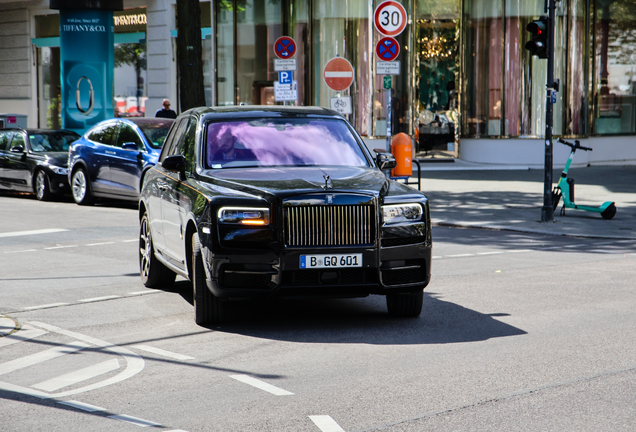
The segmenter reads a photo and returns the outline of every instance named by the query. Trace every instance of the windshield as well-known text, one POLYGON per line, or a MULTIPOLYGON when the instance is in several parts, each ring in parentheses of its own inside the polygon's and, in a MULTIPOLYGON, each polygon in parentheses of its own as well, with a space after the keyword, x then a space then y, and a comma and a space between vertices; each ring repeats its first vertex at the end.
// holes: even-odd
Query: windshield
POLYGON ((158 149, 162 148, 163 145, 170 128, 174 122, 174 120, 170 119, 153 120, 151 121, 135 121, 135 123, 141 130, 152 148, 158 149))
POLYGON ((295 166, 327 165, 350 166, 369 166, 364 153, 345 122, 340 120, 320 119, 265 119, 212 123, 208 125, 206 158, 207 166, 211 168, 268 166, 290 165, 295 166))
POLYGON ((80 136, 74 133, 66 131, 54 131, 50 132, 41 132, 29 134, 29 140, 31 145, 31 149, 35 152, 65 152, 69 150, 69 145, 80 137, 80 136))

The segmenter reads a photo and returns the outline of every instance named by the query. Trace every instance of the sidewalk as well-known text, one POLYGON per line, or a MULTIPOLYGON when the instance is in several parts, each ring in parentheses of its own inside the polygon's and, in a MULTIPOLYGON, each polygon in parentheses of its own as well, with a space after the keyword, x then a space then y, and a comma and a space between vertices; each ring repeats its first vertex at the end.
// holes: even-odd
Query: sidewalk
MULTIPOLYGON (((597 213, 571 209, 566 209, 566 214, 561 217, 562 200, 554 215, 554 222, 541 222, 541 209, 543 205, 544 171, 521 166, 505 168, 471 163, 456 160, 451 163, 422 161, 421 189, 429 198, 433 225, 471 227, 582 237, 618 239, 636 239, 636 165, 577 167, 570 168, 569 177, 575 179, 575 203, 582 205, 597 206, 608 200, 615 202, 618 214, 611 220, 605 220, 597 213)), ((562 167, 554 166, 553 185, 559 181, 562 167)), ((417 178, 412 176, 410 186, 417 188, 417 178)), ((417 177, 417 169, 414 164, 414 173, 417 177)))

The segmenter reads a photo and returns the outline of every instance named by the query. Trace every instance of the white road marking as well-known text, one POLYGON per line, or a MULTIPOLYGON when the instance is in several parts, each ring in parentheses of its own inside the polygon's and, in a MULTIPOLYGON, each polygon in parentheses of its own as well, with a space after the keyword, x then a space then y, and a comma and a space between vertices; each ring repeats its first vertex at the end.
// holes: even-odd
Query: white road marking
POLYGON ((79 246, 77 245, 67 245, 63 246, 59 246, 51 247, 44 248, 44 250, 50 250, 66 248, 74 248, 79 246))
POLYGON ((30 252, 34 252, 37 250, 35 249, 28 249, 28 250, 10 251, 6 251, 2 253, 8 254, 9 253, 13 254, 15 253, 30 252))
POLYGON ((25 324, 22 329, 15 333, 8 335, 4 337, 0 338, 0 347, 8 346, 9 345, 20 342, 35 338, 44 334, 48 333, 47 331, 33 328, 25 324))
POLYGON ((26 311, 31 310, 49 308, 55 307, 68 305, 70 303, 54 303, 50 304, 40 305, 36 306, 26 307, 21 308, 21 309, 26 311))
POLYGON ((533 252, 533 250, 529 249, 520 249, 516 250, 512 250, 506 251, 509 253, 522 253, 533 252))
POLYGON ((127 415, 112 415, 107 418, 123 421, 137 425, 143 427, 153 426, 154 427, 161 427, 161 424, 142 419, 127 415))
POLYGON ((35 235, 52 233, 69 231, 66 229, 44 229, 40 230, 24 231, 14 232, 10 232, 0 233, 0 237, 13 237, 20 236, 35 235))
POLYGON ((432 259, 441 259, 444 257, 442 256, 433 256, 432 259))
POLYGON ((11 391, 44 399, 51 398, 60 398, 101 388, 123 381, 135 375, 143 370, 145 363, 142 357, 127 349, 95 338, 40 322, 33 321, 28 323, 36 327, 77 339, 98 347, 103 350, 120 355, 127 361, 127 366, 122 372, 110 378, 83 387, 54 394, 50 394, 24 387, 0 381, 0 389, 11 391))
POLYGON ((471 257, 475 255, 476 254, 457 254, 455 255, 448 255, 444 257, 449 258, 467 257, 471 257))
POLYGON ((230 375, 230 377, 237 380, 270 393, 278 396, 293 395, 293 393, 287 391, 274 386, 254 378, 247 375, 230 375))
POLYGON ((489 252, 484 252, 478 253, 475 255, 489 255, 502 254, 505 252, 501 251, 493 251, 489 252))
POLYGON ((124 243, 132 242, 136 242, 139 240, 137 239, 133 239, 131 240, 127 240, 121 241, 124 243))
POLYGON ((122 296, 116 295, 108 295, 110 296, 106 296, 91 298, 78 300, 78 302, 86 303, 87 302, 93 302, 105 300, 120 298, 122 296))
POLYGON ((330 416, 326 415, 321 415, 317 416, 309 416, 309 417, 319 429, 323 432, 345 432, 330 416))
POLYGON ((26 356, 0 364, 0 375, 6 374, 16 370, 24 368, 68 354, 73 353, 88 347, 89 345, 82 342, 76 341, 69 344, 55 347, 50 349, 26 356))
POLYGON ((116 242, 100 242, 102 243, 98 243, 86 244, 86 246, 97 246, 104 245, 113 244, 116 242))
POLYGON ((78 383, 115 370, 119 368, 119 361, 115 358, 95 365, 53 378, 33 385, 31 387, 45 391, 52 392, 64 387, 70 386, 78 383))
POLYGON ((89 412, 93 412, 108 411, 104 408, 103 408, 88 404, 76 401, 60 401, 57 403, 64 405, 70 406, 76 408, 89 412))
POLYGON ((131 296, 147 294, 152 293, 157 291, 149 290, 143 290, 145 291, 141 291, 131 292, 127 293, 127 295, 131 295, 131 296))
POLYGON ((194 360, 194 357, 192 357, 172 352, 157 348, 146 345, 136 345, 131 348, 135 348, 152 353, 179 360, 194 360))

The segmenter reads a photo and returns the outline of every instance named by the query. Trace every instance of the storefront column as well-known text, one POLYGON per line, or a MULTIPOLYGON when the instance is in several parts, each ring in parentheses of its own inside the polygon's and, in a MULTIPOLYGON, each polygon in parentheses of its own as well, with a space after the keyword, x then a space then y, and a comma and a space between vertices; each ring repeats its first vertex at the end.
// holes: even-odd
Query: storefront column
POLYGON ((165 97, 171 101, 172 108, 176 110, 178 105, 176 86, 177 86, 176 74, 176 55, 173 51, 170 29, 174 26, 174 10, 168 0, 151 0, 147 3, 147 32, 146 37, 148 64, 147 62, 148 99, 146 103, 146 117, 154 117, 154 113, 162 107, 162 102, 165 97))

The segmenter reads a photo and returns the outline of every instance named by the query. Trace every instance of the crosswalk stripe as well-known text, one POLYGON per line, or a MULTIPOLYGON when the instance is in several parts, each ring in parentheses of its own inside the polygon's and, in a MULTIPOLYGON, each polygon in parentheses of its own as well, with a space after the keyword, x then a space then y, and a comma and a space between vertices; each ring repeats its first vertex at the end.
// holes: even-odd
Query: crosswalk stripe
POLYGON ((36 338, 44 334, 48 333, 47 331, 30 327, 26 325, 22 327, 22 329, 15 333, 8 335, 4 337, 0 338, 0 348, 6 346, 16 343, 36 338))
POLYGON ((81 350, 90 346, 90 345, 82 342, 76 341, 69 344, 55 347, 50 349, 26 356, 7 362, 0 364, 0 375, 6 374, 16 370, 24 368, 52 359, 81 350))
POLYGON ((323 432, 345 432, 330 416, 326 415, 317 415, 313 416, 308 416, 314 423, 323 432))
POLYGON ((245 375, 230 375, 230 377, 237 380, 270 393, 278 396, 293 395, 293 393, 274 386, 252 377, 245 375))
POLYGON ((108 416, 109 418, 122 421, 128 422, 139 426, 146 427, 150 426, 157 427, 161 427, 161 424, 142 419, 127 415, 111 415, 113 416, 108 416))
POLYGON ((95 377, 112 371, 119 368, 119 361, 115 358, 76 371, 53 378, 33 385, 30 387, 51 392, 95 377))
POLYGON ((96 406, 76 401, 70 400, 72 401, 60 401, 57 403, 64 405, 70 406, 76 408, 89 412, 95 412, 106 411, 106 409, 96 406))
POLYGON ((157 348, 146 345, 136 345, 131 348, 135 348, 152 353, 179 360, 194 360, 194 357, 184 355, 172 352, 157 348))
POLYGON ((24 231, 14 232, 8 232, 0 233, 0 237, 13 237, 18 236, 35 235, 53 233, 69 231, 66 229, 43 229, 41 230, 24 231))

